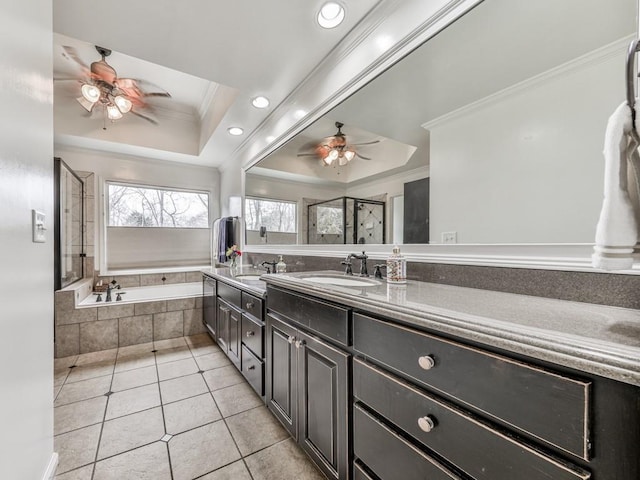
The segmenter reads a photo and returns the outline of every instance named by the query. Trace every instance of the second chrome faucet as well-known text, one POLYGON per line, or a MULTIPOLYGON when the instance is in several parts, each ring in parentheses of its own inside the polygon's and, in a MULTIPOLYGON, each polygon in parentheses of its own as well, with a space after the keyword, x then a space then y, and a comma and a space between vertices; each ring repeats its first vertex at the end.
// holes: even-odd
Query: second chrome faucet
POLYGON ((360 271, 359 275, 363 277, 368 277, 367 265, 367 261, 368 257, 364 251, 361 252, 363 253, 359 254, 352 253, 348 254, 344 261, 340 264, 345 265, 345 275, 353 275, 352 264, 351 259, 357 259, 361 261, 360 267, 360 271))

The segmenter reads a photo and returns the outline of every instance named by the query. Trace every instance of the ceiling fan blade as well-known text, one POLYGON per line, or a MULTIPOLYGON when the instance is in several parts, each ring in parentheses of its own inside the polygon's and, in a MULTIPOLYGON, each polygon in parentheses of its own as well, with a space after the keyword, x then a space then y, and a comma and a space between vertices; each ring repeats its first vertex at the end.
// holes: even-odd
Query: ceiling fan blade
POLYGON ((361 159, 369 161, 370 160, 373 158, 364 156, 357 152, 355 152, 355 155, 361 159))
POLYGON ((155 125, 158 125, 158 122, 154 119, 133 110, 132 110, 129 112, 137 116, 146 120, 155 125))
POLYGON ((89 68, 79 57, 75 48, 70 46, 62 46, 64 53, 63 55, 73 60, 78 64, 84 69, 89 70, 89 68))
POLYGON ((356 146, 360 146, 371 145, 375 144, 380 143, 380 140, 374 140, 374 141, 358 143, 354 143, 350 145, 356 146))
POLYGON ((151 92, 149 93, 143 93, 143 96, 146 97, 162 97, 171 98, 171 94, 170 94, 167 92, 151 92))

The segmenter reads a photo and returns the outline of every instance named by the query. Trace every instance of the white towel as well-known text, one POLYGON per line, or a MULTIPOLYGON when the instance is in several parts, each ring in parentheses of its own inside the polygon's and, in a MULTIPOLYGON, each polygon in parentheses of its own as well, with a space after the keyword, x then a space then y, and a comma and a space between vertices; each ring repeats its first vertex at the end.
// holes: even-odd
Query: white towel
POLYGON ((604 200, 596 230, 594 253, 592 257, 592 263, 594 267, 606 270, 621 270, 630 269, 633 264, 633 253, 639 238, 638 221, 628 192, 628 160, 638 156, 638 143, 631 137, 632 125, 631 108, 624 102, 614 112, 609 118, 606 129, 604 151, 605 164, 604 187, 604 200))

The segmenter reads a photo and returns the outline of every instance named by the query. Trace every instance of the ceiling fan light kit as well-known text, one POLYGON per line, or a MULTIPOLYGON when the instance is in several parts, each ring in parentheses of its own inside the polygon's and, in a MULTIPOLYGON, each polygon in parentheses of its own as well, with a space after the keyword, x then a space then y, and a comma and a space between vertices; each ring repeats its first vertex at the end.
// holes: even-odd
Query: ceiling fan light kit
POLYGON ((76 99, 84 109, 91 113, 97 104, 103 108, 104 118, 113 121, 119 120, 126 114, 130 112, 152 123, 157 123, 154 119, 133 110, 134 106, 138 109, 149 108, 145 97, 171 97, 168 92, 158 92, 148 93, 144 92, 140 85, 140 80, 129 78, 118 78, 116 70, 106 62, 106 57, 112 54, 111 50, 99 46, 95 46, 96 51, 101 55, 101 60, 91 63, 89 67, 80 59, 73 47, 63 47, 67 56, 72 59, 82 67, 85 77, 81 81, 81 96, 76 99))
POLYGON ((361 144, 355 144, 351 145, 347 143, 346 135, 340 129, 345 125, 340 122, 335 122, 335 125, 338 130, 334 136, 325 138, 325 141, 316 146, 313 154, 299 153, 298 156, 302 156, 315 155, 319 157, 320 161, 323 166, 332 166, 337 160, 337 165, 342 166, 346 165, 357 156, 362 159, 367 160, 371 158, 358 154, 352 145, 369 145, 379 143, 379 139, 361 144))

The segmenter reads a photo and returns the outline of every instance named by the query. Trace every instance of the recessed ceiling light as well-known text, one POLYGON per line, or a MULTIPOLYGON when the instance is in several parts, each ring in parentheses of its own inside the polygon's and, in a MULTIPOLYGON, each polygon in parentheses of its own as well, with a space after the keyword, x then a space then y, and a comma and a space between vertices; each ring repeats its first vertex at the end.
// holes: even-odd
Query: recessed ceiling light
POLYGON ((268 99, 269 98, 267 98, 263 96, 258 96, 252 99, 252 105, 257 108, 261 108, 260 109, 268 107, 270 103, 268 99))
POLYGON ((299 109, 295 111, 293 115, 296 120, 299 120, 305 117, 307 113, 306 111, 302 109, 299 109))
POLYGON ((329 29, 336 27, 344 20, 345 14, 345 10, 339 3, 333 2, 326 2, 321 8, 317 16, 317 21, 320 26, 324 28, 329 29))
POLYGON ((229 128, 228 129, 228 133, 232 135, 237 136, 242 135, 244 132, 242 128, 238 127, 231 127, 229 128))
POLYGON ((273 142, 275 140, 275 136, 271 135, 266 137, 266 141, 269 143, 273 142))

